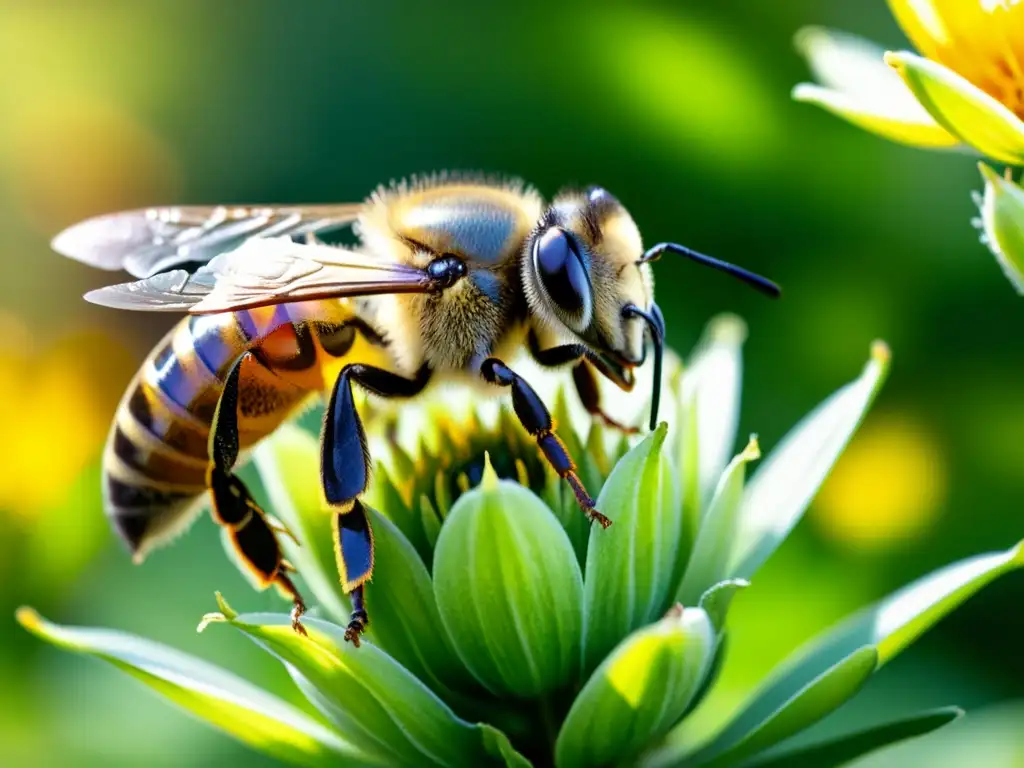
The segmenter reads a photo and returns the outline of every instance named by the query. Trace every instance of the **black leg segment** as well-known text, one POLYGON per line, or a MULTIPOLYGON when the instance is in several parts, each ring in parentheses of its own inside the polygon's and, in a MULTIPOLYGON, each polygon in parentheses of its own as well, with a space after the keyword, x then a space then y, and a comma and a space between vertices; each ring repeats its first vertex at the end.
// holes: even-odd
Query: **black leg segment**
POLYGON ((332 521, 338 571, 344 591, 352 597, 352 615, 344 638, 358 646, 361 634, 369 623, 364 603, 363 586, 371 577, 373 570, 373 534, 365 509, 358 499, 368 486, 371 466, 364 431, 354 403, 352 388, 353 382, 382 397, 408 398, 419 394, 429 382, 430 370, 425 365, 412 379, 378 368, 361 364, 350 364, 343 368, 334 386, 326 412, 321 447, 321 477, 326 500, 336 510, 332 521))
MULTIPOLYGON (((543 367, 559 367, 571 363, 575 363, 572 373, 575 387, 582 404, 591 415, 611 427, 629 434, 639 432, 638 428, 622 424, 602 410, 600 402, 600 393, 594 369, 588 361, 590 356, 586 347, 580 344, 570 344, 542 349, 535 333, 531 330, 528 337, 528 343, 531 356, 543 367)), ((618 376, 611 379, 618 383, 618 376)))
POLYGON ((615 419, 604 411, 601 406, 600 391, 593 367, 585 360, 580 360, 574 367, 572 373, 574 384, 581 401, 588 413, 599 419, 608 426, 622 431, 628 434, 633 434, 639 432, 638 427, 626 425, 615 419))
POLYGON ((549 411, 536 393, 525 380, 496 358, 487 358, 480 367, 484 379, 490 383, 511 388, 514 411, 527 432, 535 438, 545 457, 559 475, 570 484, 581 508, 587 517, 607 528, 612 522, 595 509, 595 502, 583 486, 576 473, 576 467, 564 445, 553 432, 553 423, 549 411))
POLYGON ((240 370, 245 360, 256 359, 246 352, 229 372, 212 421, 209 447, 210 463, 207 473, 207 482, 212 498, 211 512, 216 523, 226 528, 233 546, 242 562, 255 578, 262 589, 274 583, 293 603, 291 618, 293 629, 301 634, 306 634, 299 620, 305 610, 305 605, 294 584, 285 573, 289 566, 283 559, 278 540, 263 511, 252 497, 245 484, 232 473, 239 451, 238 412, 240 370))

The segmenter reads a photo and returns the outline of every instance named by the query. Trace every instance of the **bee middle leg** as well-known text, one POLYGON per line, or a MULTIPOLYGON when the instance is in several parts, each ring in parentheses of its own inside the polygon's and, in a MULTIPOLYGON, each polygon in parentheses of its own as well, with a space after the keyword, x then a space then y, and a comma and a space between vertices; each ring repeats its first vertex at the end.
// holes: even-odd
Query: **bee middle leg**
POLYGON ((261 588, 274 584, 294 602, 291 615, 292 629, 301 634, 306 634, 300 620, 307 607, 288 573, 292 568, 283 558, 275 530, 243 482, 231 472, 237 462, 239 451, 238 408, 240 375, 243 364, 252 357, 250 352, 241 357, 228 374, 212 420, 209 449, 210 463, 207 473, 207 482, 212 498, 211 512, 214 520, 226 529, 233 545, 247 569, 253 574, 261 588))
POLYGON ((490 383, 511 388, 514 410, 520 422, 530 435, 534 437, 546 459, 560 476, 568 482, 574 493, 579 505, 588 518, 606 528, 611 525, 611 520, 596 509, 594 500, 585 489, 576 472, 576 466, 564 445, 554 433, 554 426, 550 412, 530 385, 498 358, 486 358, 480 368, 483 378, 490 383))
POLYGON ((344 367, 336 381, 326 410, 321 448, 321 475, 326 502, 334 508, 332 523, 337 563, 343 590, 351 596, 352 612, 345 634, 345 639, 357 646, 369 620, 364 601, 364 585, 372 576, 374 561, 373 534, 366 511, 359 499, 368 486, 371 466, 364 430, 353 400, 352 383, 356 383, 372 393, 387 398, 408 398, 420 394, 430 379, 430 369, 424 366, 412 380, 381 368, 360 364, 349 364, 344 367))

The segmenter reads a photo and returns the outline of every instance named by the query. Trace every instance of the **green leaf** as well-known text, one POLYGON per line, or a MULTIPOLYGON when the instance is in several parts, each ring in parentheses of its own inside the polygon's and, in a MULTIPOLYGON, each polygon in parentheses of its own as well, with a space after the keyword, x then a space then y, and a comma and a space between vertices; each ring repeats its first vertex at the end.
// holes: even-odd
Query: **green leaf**
POLYGON ((1009 179, 1002 177, 986 164, 978 163, 985 182, 985 189, 979 205, 981 216, 980 220, 985 242, 996 257, 1007 278, 1019 293, 1024 293, 1024 189, 1009 179))
POLYGON ((582 622, 582 578, 570 540, 549 509, 531 491, 512 481, 499 481, 488 459, 481 484, 458 498, 442 530, 435 551, 434 582, 440 615, 463 662, 487 689, 500 695, 535 696, 557 689, 574 680, 579 673, 582 622))
POLYGON ((678 607, 660 621, 636 631, 623 640, 595 671, 573 703, 556 741, 555 756, 557 768, 578 768, 609 765, 634 757, 669 730, 682 716, 709 668, 715 643, 715 632, 707 615, 700 609, 678 607))
POLYGON ((813 640, 782 663, 715 742, 735 741, 768 716, 826 670, 842 662, 862 647, 871 646, 877 650, 879 667, 888 662, 931 626, 968 598, 999 576, 1024 565, 1024 541, 1007 551, 976 556, 947 566, 907 586, 876 604, 859 612, 813 640))
POLYGON ((855 651, 811 681, 773 711, 752 708, 743 713, 722 735, 692 758, 695 765, 720 766, 735 766, 742 760, 763 751, 804 730, 832 712, 858 692, 877 667, 879 652, 872 646, 865 646, 855 651))
POLYGON ((885 664, 952 610, 999 576, 1024 566, 1024 540, 1007 551, 975 556, 944 567, 899 590, 876 604, 857 613, 811 642, 783 664, 784 675, 796 674, 804 676, 821 669, 850 652, 854 648, 870 643, 878 647, 880 665, 885 664))
POLYGON ((727 578, 728 558, 735 539, 739 513, 743 496, 746 467, 749 463, 761 457, 756 437, 752 436, 745 450, 733 459, 723 473, 711 502, 703 519, 676 599, 686 605, 695 604, 708 589, 727 578))
POLYGON ((858 732, 847 734, 825 742, 778 754, 746 764, 747 768, 836 768, 874 751, 896 743, 924 735, 957 720, 965 713, 959 707, 945 707, 921 713, 889 723, 877 725, 858 732))
POLYGON ((609 529, 592 526, 586 562, 584 609, 586 618, 585 660, 587 669, 593 669, 623 636, 661 616, 671 604, 674 596, 673 576, 678 570, 680 554, 678 546, 682 524, 672 463, 661 449, 667 433, 663 423, 621 459, 606 482, 597 501, 597 508, 613 520, 609 529))
POLYGON ((890 352, 883 342, 874 342, 871 351, 871 358, 860 377, 834 393, 791 430, 767 457, 746 487, 738 516, 736 532, 727 568, 727 576, 749 579, 786 537, 799 520, 855 431, 873 400, 889 368, 890 352))
POLYGON ((256 750, 288 762, 305 765, 382 765, 373 757, 285 702, 225 670, 171 648, 129 634, 104 629, 65 627, 49 623, 31 609, 21 608, 16 617, 27 630, 59 647, 103 659, 139 680, 170 701, 256 750))
POLYGON ((739 417, 742 377, 742 347, 747 335, 747 327, 743 320, 736 315, 724 314, 711 319, 683 374, 682 383, 682 397, 684 402, 692 402, 699 448, 698 471, 701 505, 705 508, 734 450, 739 417))
POLYGON ((416 551, 395 524, 372 508, 367 507, 374 536, 374 578, 366 584, 366 597, 372 617, 370 627, 371 639, 441 696, 449 693, 449 686, 461 687, 472 682, 472 677, 459 659, 439 616, 432 582, 426 568, 416 551))
POLYGON ((283 523, 298 541, 298 545, 287 536, 278 536, 286 556, 297 568, 303 580, 313 593, 319 605, 334 620, 348 622, 349 602, 341 587, 336 569, 330 513, 322 497, 319 469, 320 457, 316 439, 300 427, 289 423, 281 426, 269 437, 257 445, 253 452, 254 463, 268 496, 269 511, 283 523))
POLYGON ((288 616, 276 614, 243 614, 226 620, 282 661, 292 676, 311 700, 347 739, 386 764, 419 765, 427 763, 454 766, 487 762, 484 734, 479 728, 457 717, 446 704, 413 675, 381 649, 365 641, 358 648, 344 640, 344 628, 316 619, 306 619, 305 625, 310 637, 303 637, 292 630, 288 616))

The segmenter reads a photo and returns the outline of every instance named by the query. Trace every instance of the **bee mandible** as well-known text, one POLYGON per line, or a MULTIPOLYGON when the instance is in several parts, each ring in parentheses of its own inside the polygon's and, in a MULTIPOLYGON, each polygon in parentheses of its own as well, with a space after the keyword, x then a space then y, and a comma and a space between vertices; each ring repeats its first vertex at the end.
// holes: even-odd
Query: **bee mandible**
POLYGON ((369 621, 363 588, 373 571, 373 534, 361 497, 369 484, 371 461, 353 395, 353 384, 382 398, 415 398, 432 382, 456 379, 478 383, 482 393, 510 391, 514 413, 552 467, 570 486, 584 514, 606 528, 610 524, 576 474, 576 465, 555 433, 551 415, 530 384, 505 362, 524 347, 542 367, 571 367, 574 384, 587 411, 611 425, 626 428, 601 409, 597 374, 630 391, 651 341, 655 368, 650 424, 657 423, 665 326, 654 297, 650 262, 670 252, 733 275, 771 296, 780 294, 774 282, 671 242, 644 249, 638 228, 622 203, 600 186, 562 191, 548 204, 525 184, 473 176, 441 175, 381 187, 361 203, 330 205, 171 207, 107 214, 74 225, 53 239, 56 251, 105 270, 126 270, 137 280, 89 292, 87 300, 118 309, 182 312, 188 314, 150 353, 120 402, 103 455, 103 495, 106 514, 137 560, 186 527, 209 499, 213 520, 225 529, 241 560, 262 588, 274 584, 293 601, 292 625, 300 633, 305 605, 278 544, 282 531, 264 512, 235 472, 242 454, 315 397, 327 395, 321 446, 321 490, 332 520, 337 565, 343 590, 350 595, 352 614, 344 637, 357 645, 369 621), (350 226, 358 242, 353 248, 325 244, 316 235, 350 226))

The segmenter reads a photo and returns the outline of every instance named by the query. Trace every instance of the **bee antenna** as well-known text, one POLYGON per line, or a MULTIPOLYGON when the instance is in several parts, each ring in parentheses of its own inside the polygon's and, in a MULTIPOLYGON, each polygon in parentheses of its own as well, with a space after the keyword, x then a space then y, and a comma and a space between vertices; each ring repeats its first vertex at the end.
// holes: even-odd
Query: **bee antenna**
POLYGON ((641 264, 656 261, 666 252, 672 252, 686 257, 701 264, 726 273, 744 282, 763 293, 773 298, 778 298, 781 294, 781 289, 777 284, 761 276, 735 265, 700 253, 684 246, 672 243, 661 243, 654 246, 644 253, 637 263, 641 264))
POLYGON ((647 325, 651 335, 654 348, 654 358, 653 387, 651 403, 650 427, 652 431, 656 428, 659 408, 662 379, 664 340, 664 321, 660 309, 653 303, 649 313, 631 304, 623 308, 623 315, 627 317, 638 317, 644 320, 647 325))

